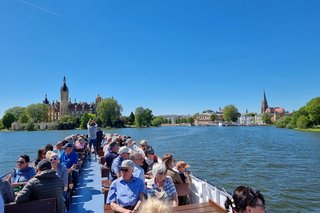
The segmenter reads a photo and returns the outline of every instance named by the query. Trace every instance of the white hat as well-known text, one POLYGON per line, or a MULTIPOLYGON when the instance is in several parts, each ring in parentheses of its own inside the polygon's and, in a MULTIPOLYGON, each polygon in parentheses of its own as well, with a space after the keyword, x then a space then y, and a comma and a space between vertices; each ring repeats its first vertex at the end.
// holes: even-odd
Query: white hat
POLYGON ((121 155, 123 153, 129 153, 129 149, 127 147, 123 146, 121 147, 120 147, 119 151, 119 155, 121 155))
POLYGON ((121 168, 135 169, 134 168, 134 164, 132 160, 124 160, 121 164, 121 168))

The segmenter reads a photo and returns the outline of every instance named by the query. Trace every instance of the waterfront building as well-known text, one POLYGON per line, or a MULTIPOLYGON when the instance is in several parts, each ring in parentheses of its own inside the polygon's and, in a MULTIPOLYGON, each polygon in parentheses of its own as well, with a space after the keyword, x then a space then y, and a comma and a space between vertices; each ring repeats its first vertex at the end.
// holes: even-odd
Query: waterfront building
POLYGON ((286 112, 284 108, 280 107, 269 107, 268 104, 266 96, 265 91, 264 92, 262 101, 261 110, 261 114, 265 114, 266 113, 270 115, 271 119, 272 123, 273 122, 277 121, 280 117, 282 117, 287 114, 289 113, 287 112, 286 112))
POLYGON ((215 112, 211 110, 206 110, 201 113, 202 114, 197 114, 196 118, 195 119, 195 125, 214 125, 215 123, 222 122, 223 120, 223 112, 220 107, 219 110, 220 111, 215 112), (212 122, 211 117, 214 113, 215 117, 215 121, 213 121, 212 122))
POLYGON ((103 99, 98 95, 96 98, 95 102, 90 103, 86 102, 81 102, 77 103, 76 101, 72 103, 70 98, 69 97, 69 89, 66 83, 66 79, 64 76, 63 83, 63 84, 60 89, 60 101, 52 101, 52 103, 51 104, 48 100, 47 95, 45 97, 45 101, 44 99, 43 103, 48 105, 49 109, 48 114, 49 121, 53 122, 59 120, 62 116, 67 115, 69 115, 77 117, 81 117, 83 114, 88 113, 96 113, 97 104, 103 99))

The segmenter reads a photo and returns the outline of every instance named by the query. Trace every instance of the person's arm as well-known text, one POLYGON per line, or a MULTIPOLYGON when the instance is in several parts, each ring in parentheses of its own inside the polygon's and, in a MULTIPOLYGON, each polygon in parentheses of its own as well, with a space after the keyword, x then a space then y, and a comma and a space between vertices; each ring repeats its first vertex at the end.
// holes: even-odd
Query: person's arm
POLYGON ((172 203, 173 207, 179 206, 178 205, 178 196, 176 193, 173 197, 172 203))
POLYGON ((111 202, 110 206, 112 210, 114 210, 116 212, 126 213, 130 213, 133 211, 124 208, 117 204, 118 203, 112 202, 111 202))
POLYGON ((141 204, 144 200, 144 194, 145 193, 141 192, 139 194, 139 199, 133 210, 135 212, 137 212, 140 207, 141 204))
POLYGON ((31 186, 29 181, 28 185, 27 183, 22 190, 18 192, 17 197, 16 195, 15 202, 18 203, 22 203, 27 202, 31 200, 31 196, 33 189, 32 184, 31 186))

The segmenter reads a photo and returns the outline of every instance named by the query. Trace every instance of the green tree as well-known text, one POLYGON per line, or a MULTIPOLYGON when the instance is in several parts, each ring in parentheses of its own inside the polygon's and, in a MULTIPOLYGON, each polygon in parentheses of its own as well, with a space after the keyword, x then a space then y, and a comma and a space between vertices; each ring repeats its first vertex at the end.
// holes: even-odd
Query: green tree
POLYGON ((134 124, 135 120, 135 116, 133 112, 131 112, 128 118, 128 124, 132 124, 130 125, 134 124))
POLYGON ((278 120, 276 121, 275 126, 279 128, 286 128, 290 122, 291 121, 291 117, 289 116, 285 116, 283 117, 282 117, 278 120))
POLYGON ((28 123, 30 119, 30 117, 26 114, 28 113, 22 113, 20 116, 18 121, 20 122, 18 123, 28 123))
POLYGON ((269 114, 268 113, 264 113, 262 116, 262 121, 266 124, 271 124, 272 122, 271 123, 271 118, 269 114))
POLYGON ((188 117, 187 122, 191 124, 194 123, 194 118, 192 117, 188 117))
POLYGON ((135 123, 136 127, 142 127, 143 123, 143 121, 144 117, 143 119, 144 108, 142 107, 137 107, 135 111, 135 123))
POLYGON ((97 110, 97 117, 100 118, 104 126, 109 126, 113 127, 114 124, 117 120, 117 122, 121 120, 120 118, 121 116, 122 106, 113 98, 103 99, 98 105, 97 110))
POLYGON ((5 128, 10 129, 11 125, 15 120, 15 116, 13 114, 9 112, 10 113, 6 113, 2 118, 2 123, 5 128))
POLYGON ((234 105, 228 105, 224 107, 223 112, 223 119, 226 121, 230 121, 234 122, 237 121, 239 115, 238 110, 234 105))
POLYGON ((26 108, 24 107, 17 106, 15 107, 10 108, 4 112, 7 113, 12 113, 14 115, 15 119, 15 121, 18 121, 21 115, 24 114, 25 114, 26 110, 26 108))
POLYGON ((165 123, 165 118, 162 116, 156 116, 152 121, 152 126, 157 126, 157 127, 164 123, 165 123))
POLYGON ((214 122, 216 119, 216 114, 212 113, 210 116, 211 121, 214 122))
POLYGON ((3 126, 2 119, 0 119, 0 129, 4 129, 6 127, 3 126))
POLYGON ((75 125, 76 121, 75 117, 74 117, 70 115, 65 115, 61 117, 60 120, 61 123, 74 123, 75 125))
POLYGON ((306 106, 305 109, 308 114, 309 119, 309 123, 313 126, 314 125, 320 125, 320 97, 316 97, 309 101, 306 106))
POLYGON ((84 113, 81 117, 80 122, 80 128, 83 129, 87 129, 87 124, 90 119, 94 120, 98 120, 95 114, 88 113, 84 113))
POLYGON ((304 115, 300 116, 297 120, 297 128, 301 129, 305 129, 309 127, 310 122, 307 116, 302 116, 304 115))
POLYGON ((34 131, 35 130, 35 126, 33 122, 29 121, 26 125, 26 127, 25 127, 27 131, 34 131))
POLYGON ((26 110, 27 115, 35 122, 37 123, 39 122, 43 122, 48 121, 48 105, 44 104, 32 104, 28 106, 26 110))

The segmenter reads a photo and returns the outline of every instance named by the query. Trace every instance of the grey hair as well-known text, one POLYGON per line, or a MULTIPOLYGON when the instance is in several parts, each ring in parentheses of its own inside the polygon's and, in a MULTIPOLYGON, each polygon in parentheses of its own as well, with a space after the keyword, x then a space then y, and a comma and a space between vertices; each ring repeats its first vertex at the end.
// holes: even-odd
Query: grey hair
POLYGON ((161 173, 166 172, 167 168, 166 168, 165 164, 161 163, 162 164, 156 163, 158 164, 154 164, 152 169, 152 173, 154 177, 159 173, 161 173))
POLYGON ((133 161, 140 158, 144 158, 144 157, 143 153, 142 153, 138 151, 135 151, 135 150, 131 152, 130 155, 130 159, 133 161))

